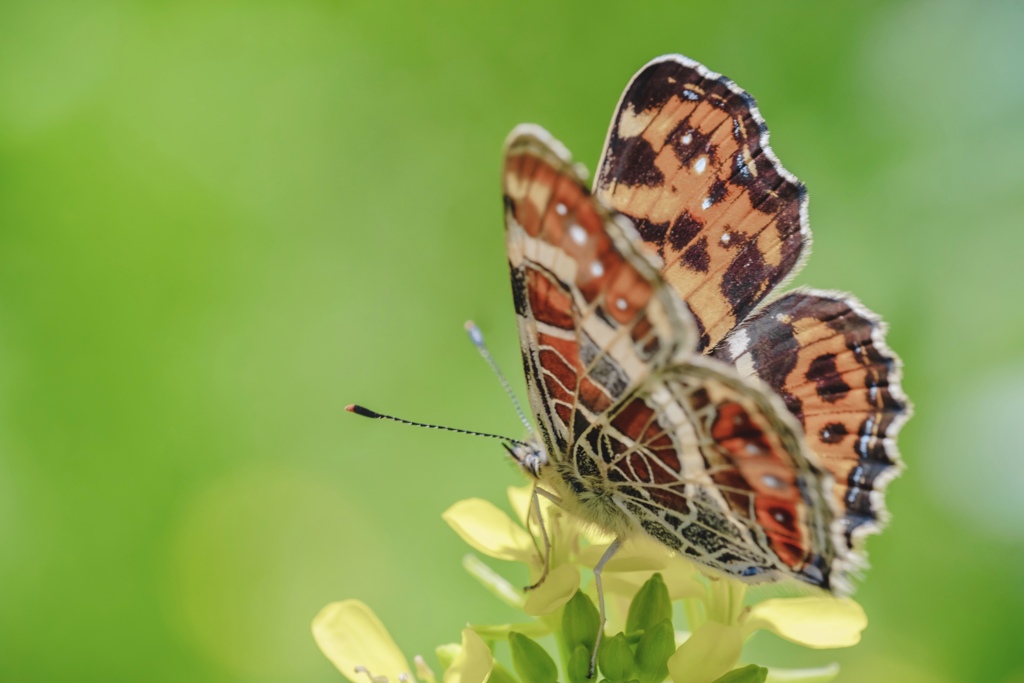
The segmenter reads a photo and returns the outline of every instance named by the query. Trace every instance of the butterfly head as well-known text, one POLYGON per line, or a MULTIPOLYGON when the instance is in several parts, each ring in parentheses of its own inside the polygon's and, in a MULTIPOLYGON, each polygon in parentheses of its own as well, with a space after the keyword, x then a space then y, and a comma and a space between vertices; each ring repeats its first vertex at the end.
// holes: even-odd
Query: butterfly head
POLYGON ((548 462, 547 451, 539 444, 532 439, 528 441, 515 441, 510 444, 506 443, 503 445, 513 459, 522 469, 535 478, 540 478, 542 469, 548 462))

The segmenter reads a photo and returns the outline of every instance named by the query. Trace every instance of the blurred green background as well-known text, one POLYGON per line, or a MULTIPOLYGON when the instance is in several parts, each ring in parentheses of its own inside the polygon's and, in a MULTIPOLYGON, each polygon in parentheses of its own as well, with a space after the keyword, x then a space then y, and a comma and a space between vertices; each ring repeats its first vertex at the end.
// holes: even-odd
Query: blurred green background
POLYGON ((471 495, 502 501, 506 485, 522 482, 497 444, 360 420, 342 411, 352 401, 412 418, 516 435, 522 429, 492 376, 465 338, 461 323, 474 317, 519 388, 522 384, 503 244, 499 173, 502 138, 519 121, 543 123, 593 170, 616 99, 634 71, 659 53, 682 52, 730 76, 758 98, 780 157, 810 188, 815 251, 798 282, 853 292, 892 324, 889 340, 906 362, 906 387, 918 410, 900 439, 909 470, 889 489, 893 526, 870 543, 873 568, 857 594, 872 620, 860 647, 838 652, 801 651, 765 634, 747 650, 757 662, 787 666, 842 662, 842 681, 1024 682, 1024 494, 1024 461, 1018 431, 1024 422, 1024 164, 1024 4, 1015 1, 779 2, 372 3, 256 0, 6 2, 0 3, 0 681, 340 681, 309 635, 310 618, 328 601, 354 596, 371 604, 410 655, 456 639, 464 622, 502 621, 513 616, 460 570, 464 546, 439 518, 448 504, 471 495))

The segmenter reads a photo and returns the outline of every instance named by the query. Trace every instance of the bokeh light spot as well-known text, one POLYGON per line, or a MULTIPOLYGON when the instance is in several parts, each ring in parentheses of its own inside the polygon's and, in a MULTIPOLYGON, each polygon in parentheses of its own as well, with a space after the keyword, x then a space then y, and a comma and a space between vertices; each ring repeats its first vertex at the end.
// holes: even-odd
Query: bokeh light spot
POLYGON ((244 676, 296 676, 322 664, 309 633, 309 622, 325 602, 340 598, 353 577, 371 570, 383 585, 398 578, 388 576, 389 568, 364 517, 338 489, 302 473, 270 468, 242 472, 214 484, 190 501, 172 538, 167 596, 169 613, 187 641, 226 669, 244 676))
POLYGON ((965 521, 976 533, 1017 541, 1024 540, 1024 507, 1021 503, 1020 485, 1024 480, 1024 458, 1018 457, 1021 451, 1019 429, 1024 423, 1024 366, 1009 366, 989 374, 970 384, 958 387, 939 409, 941 413, 930 423, 934 426, 919 470, 930 486, 932 494, 941 505, 965 521))

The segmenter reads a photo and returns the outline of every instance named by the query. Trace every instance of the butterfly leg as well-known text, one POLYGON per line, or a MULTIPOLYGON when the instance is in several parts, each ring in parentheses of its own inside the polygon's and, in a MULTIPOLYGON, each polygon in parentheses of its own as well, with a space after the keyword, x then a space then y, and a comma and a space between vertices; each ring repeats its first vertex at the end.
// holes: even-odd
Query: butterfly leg
POLYGON ((615 539, 609 546, 596 565, 593 570, 598 598, 599 610, 599 627, 590 663, 588 678, 594 678, 596 671, 597 657, 605 626, 606 620, 605 600, 601 576, 605 564, 612 558, 622 545, 622 537, 615 539))
POLYGON ((562 499, 550 492, 546 490, 535 487, 534 492, 535 496, 539 495, 545 497, 557 506, 564 509, 564 507, 562 499))
POLYGON ((539 501, 540 494, 546 494, 546 498, 551 495, 535 486, 531 496, 531 505, 538 521, 544 546, 543 561, 543 569, 540 578, 534 583, 524 588, 525 591, 533 590, 543 584, 549 574, 551 555, 551 545, 549 536, 547 531, 539 501))

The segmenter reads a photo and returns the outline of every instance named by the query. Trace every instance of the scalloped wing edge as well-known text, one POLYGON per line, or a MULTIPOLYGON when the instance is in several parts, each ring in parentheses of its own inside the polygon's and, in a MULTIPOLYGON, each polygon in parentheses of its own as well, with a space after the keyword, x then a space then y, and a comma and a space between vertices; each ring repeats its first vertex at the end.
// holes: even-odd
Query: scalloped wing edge
MULTIPOLYGON (((649 67, 666 62, 674 62, 694 70, 704 78, 719 81, 746 103, 759 130, 759 143, 765 156, 782 177, 800 188, 800 231, 804 240, 802 252, 790 271, 751 313, 750 316, 777 292, 781 290, 791 282, 805 266, 811 254, 813 242, 809 219, 809 194, 805 184, 795 175, 785 168, 771 147, 769 130, 755 99, 752 95, 729 78, 706 67, 702 63, 678 53, 672 53, 659 56, 649 61, 636 71, 622 91, 614 109, 599 159, 604 162, 614 135, 616 122, 626 96, 639 76, 643 74, 649 67)), ((592 193, 596 193, 599 175, 595 175, 592 193)), ((710 353, 711 349, 707 348, 704 353, 710 353)))

